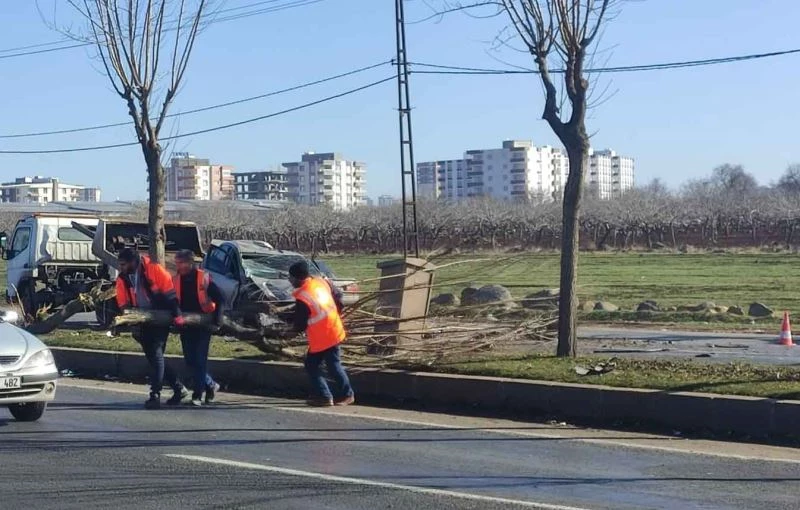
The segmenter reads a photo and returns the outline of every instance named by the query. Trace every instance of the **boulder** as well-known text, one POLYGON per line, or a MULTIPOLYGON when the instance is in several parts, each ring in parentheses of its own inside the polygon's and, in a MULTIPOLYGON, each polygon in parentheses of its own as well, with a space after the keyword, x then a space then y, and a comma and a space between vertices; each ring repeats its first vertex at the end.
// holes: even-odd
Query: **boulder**
POLYGON ((745 314, 744 310, 739 306, 732 306, 728 308, 727 313, 733 315, 744 316, 745 314))
POLYGON ((508 289, 500 285, 487 285, 477 290, 477 291, 473 297, 476 305, 481 305, 497 303, 508 302, 512 299, 512 295, 508 289))
POLYGON ((658 305, 655 301, 651 300, 647 300, 640 303, 637 307, 637 311, 641 312, 644 311, 651 311, 653 312, 661 310, 658 305))
POLYGON ((551 309, 558 306, 560 289, 545 289, 527 296, 521 301, 522 306, 528 309, 551 309))
POLYGON ((449 306, 454 307, 460 305, 461 301, 457 295, 450 293, 444 293, 438 295, 431 300, 431 304, 442 306, 449 306))
POLYGON ((580 302, 578 309, 582 312, 590 312, 594 310, 595 304, 594 302, 590 301, 585 301, 581 303, 580 302))
POLYGON ((758 317, 756 318, 766 317, 770 317, 774 315, 774 311, 765 305, 761 303, 754 302, 749 306, 748 315, 752 317, 758 317))
POLYGON ((717 305, 713 310, 715 313, 720 314, 724 314, 728 312, 729 307, 725 306, 717 305))
POLYGON ((596 302, 594 308, 595 311, 614 312, 619 311, 619 307, 611 303, 607 302, 596 302))
POLYGON ((477 304, 475 301, 475 297, 478 292, 480 288, 476 286, 472 285, 462 290, 460 296, 461 306, 471 306, 477 304))
POLYGON ((705 302, 695 305, 686 305, 677 307, 677 311, 682 312, 693 312, 695 313, 700 312, 704 312, 713 311, 717 304, 710 302, 705 302))

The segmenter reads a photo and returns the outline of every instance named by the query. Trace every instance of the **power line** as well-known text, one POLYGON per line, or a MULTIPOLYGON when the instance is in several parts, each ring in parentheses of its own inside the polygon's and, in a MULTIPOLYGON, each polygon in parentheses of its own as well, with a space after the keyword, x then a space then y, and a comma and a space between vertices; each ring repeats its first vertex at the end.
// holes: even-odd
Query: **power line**
POLYGON ((486 6, 493 5, 497 6, 502 5, 496 1, 485 1, 463 6, 459 6, 435 12, 427 17, 406 23, 408 25, 420 24, 431 20, 432 19, 443 16, 447 14, 453 13, 486 6))
MULTIPOLYGON (((390 64, 392 60, 388 60, 335 75, 304 83, 294 86, 258 95, 194 109, 183 112, 177 112, 166 116, 166 118, 171 118, 203 112, 249 102, 290 92, 299 90, 338 79, 350 76, 390 64)), ((131 121, 122 122, 76 128, 28 133, 0 135, 0 139, 10 139, 36 137, 52 135, 84 132, 125 126, 129 126, 131 121)))
MULTIPOLYGON (((698 60, 682 61, 653 64, 638 65, 585 69, 586 73, 610 73, 633 72, 660 70, 705 66, 745 61, 783 56, 800 53, 800 48, 773 52, 715 58, 698 60)), ((439 70, 434 71, 418 70, 411 70, 417 74, 456 74, 475 75, 484 74, 488 75, 511 74, 539 74, 538 70, 531 69, 527 70, 492 69, 455 66, 434 64, 419 62, 409 62, 412 66, 426 67, 439 70)), ((552 69, 550 73, 564 73, 564 69, 552 69)))
MULTIPOLYGON (((396 75, 392 76, 334 95, 276 112, 236 122, 177 135, 160 138, 159 142, 174 140, 228 129, 252 123, 290 113, 308 108, 369 89, 396 79, 396 75)), ((0 150, 0 154, 12 154, 21 155, 67 153, 95 151, 139 145, 139 141, 87 147, 39 150, 0 150)))
MULTIPOLYGON (((239 6, 220 10, 205 16, 218 16, 219 14, 279 2, 287 2, 287 3, 223 17, 215 17, 203 23, 202 28, 219 23, 241 19, 268 13, 276 12, 319 3, 325 0, 264 0, 244 6, 239 6)), ((14 48, 0 49, 0 60, 48 53, 96 45, 95 42, 75 42, 71 39, 67 38, 58 41, 53 41, 14 48), (63 43, 72 43, 52 48, 36 49, 63 43), (2 54, 18 50, 32 50, 8 54, 2 54)), ((176 28, 166 28, 165 31, 174 31, 176 28)))

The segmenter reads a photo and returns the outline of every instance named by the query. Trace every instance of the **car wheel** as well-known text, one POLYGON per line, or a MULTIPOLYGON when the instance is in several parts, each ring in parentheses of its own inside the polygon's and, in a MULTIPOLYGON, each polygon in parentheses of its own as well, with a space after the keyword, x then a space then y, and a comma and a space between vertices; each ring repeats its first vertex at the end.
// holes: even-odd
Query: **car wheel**
POLYGON ((11 413, 16 420, 24 422, 32 422, 38 420, 42 416, 45 411, 47 404, 46 402, 30 402, 32 403, 12 404, 8 406, 11 413))

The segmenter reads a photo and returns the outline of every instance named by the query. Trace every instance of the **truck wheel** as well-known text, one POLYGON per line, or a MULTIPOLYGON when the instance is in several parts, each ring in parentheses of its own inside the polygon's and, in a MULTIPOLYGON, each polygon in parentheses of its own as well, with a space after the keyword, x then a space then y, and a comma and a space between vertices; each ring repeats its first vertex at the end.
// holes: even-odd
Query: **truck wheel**
POLYGON ((32 402, 30 403, 12 404, 8 406, 9 410, 16 420, 24 422, 30 422, 37 421, 44 414, 47 404, 46 402, 32 402))

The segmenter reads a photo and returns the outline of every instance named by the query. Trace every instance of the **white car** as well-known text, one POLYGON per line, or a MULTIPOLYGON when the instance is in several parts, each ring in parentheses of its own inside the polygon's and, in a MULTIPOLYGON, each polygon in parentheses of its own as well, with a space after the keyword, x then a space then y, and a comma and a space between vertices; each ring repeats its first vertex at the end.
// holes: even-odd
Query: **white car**
POLYGON ((0 311, 0 406, 6 406, 18 421, 36 421, 44 414, 48 402, 55 398, 57 381, 59 374, 52 352, 36 337, 12 324, 19 319, 15 311, 0 311))

